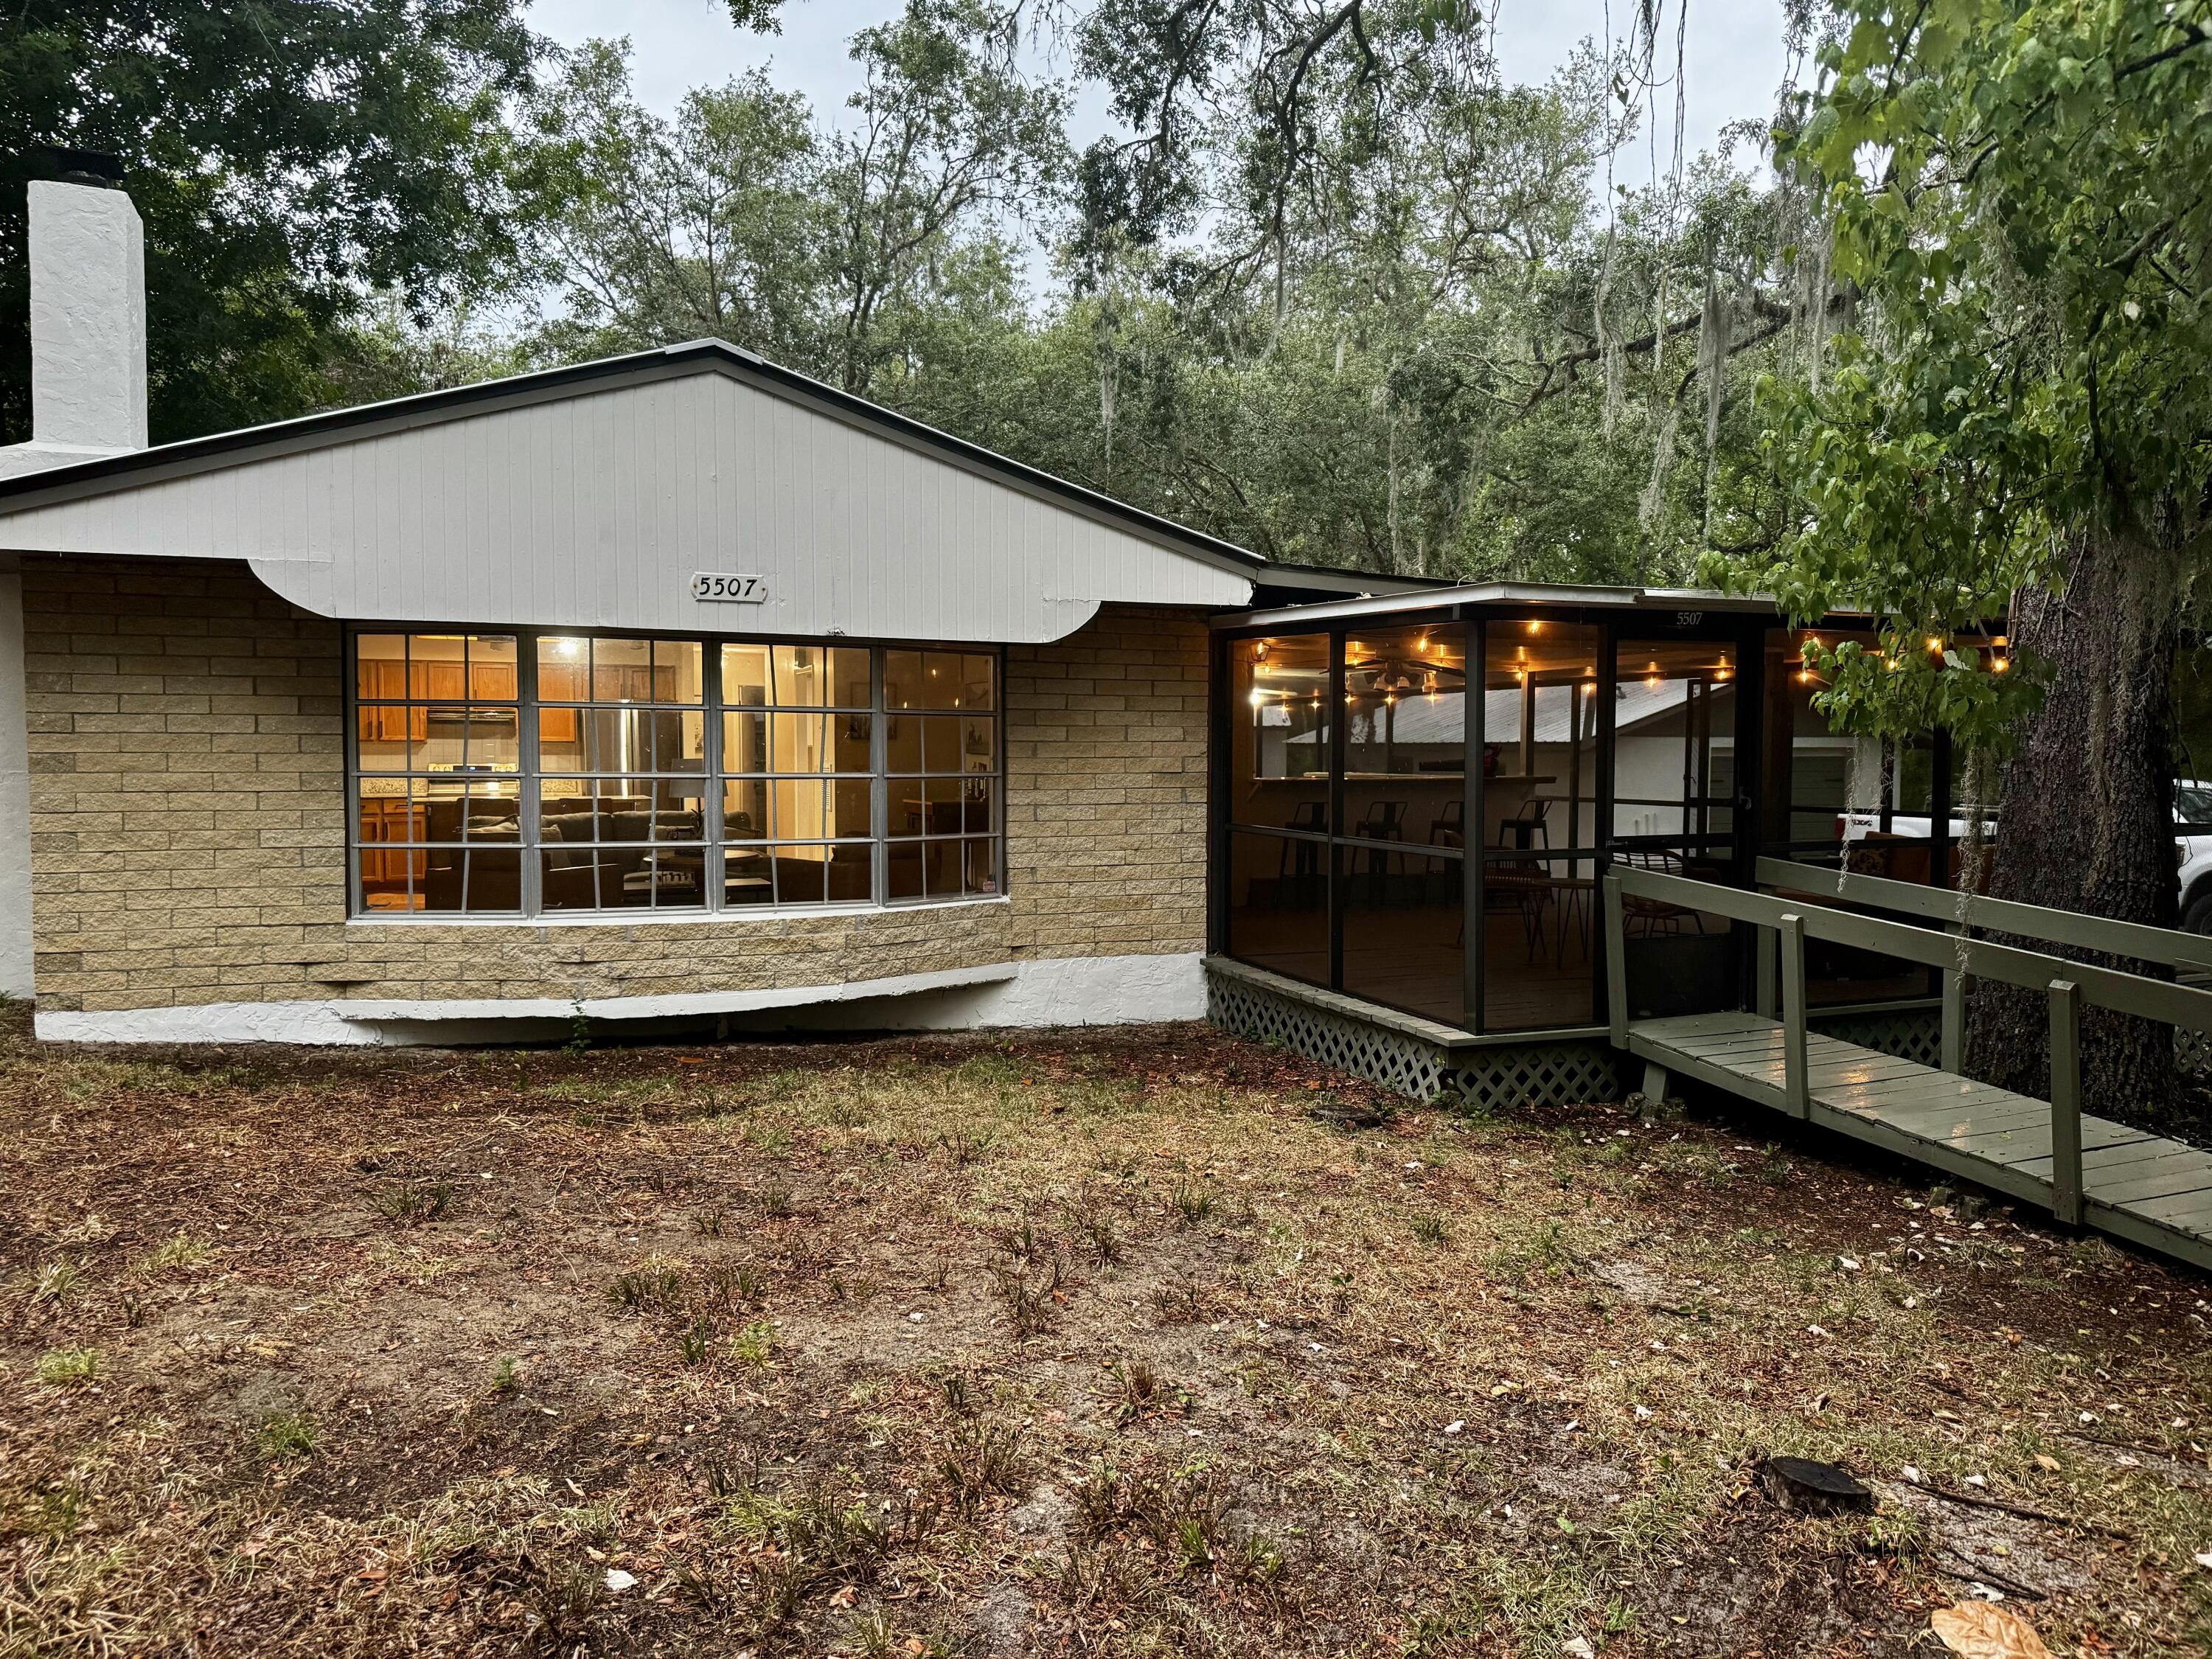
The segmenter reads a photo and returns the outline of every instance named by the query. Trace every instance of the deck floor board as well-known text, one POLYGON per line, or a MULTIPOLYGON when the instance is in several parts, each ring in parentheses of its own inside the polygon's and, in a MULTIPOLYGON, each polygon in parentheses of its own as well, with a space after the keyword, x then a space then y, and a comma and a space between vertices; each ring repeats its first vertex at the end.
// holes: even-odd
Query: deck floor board
MULTIPOLYGON (((1816 1033, 1807 1033, 1808 1089, 1821 1121, 1898 1151, 1924 1146, 1942 1168, 1983 1168, 1990 1184, 2050 1199, 2052 1163, 2049 1103, 1816 1033)), ((2089 1222, 2206 1267, 2212 1267, 2212 1153, 2099 1117, 2081 1118, 2083 1180, 2089 1222)), ((1663 1066, 1671 1066, 1768 1104, 1778 1104, 1787 1083, 1783 1032, 1778 1021, 1753 1013, 1712 1013, 1632 1022, 1631 1049, 1663 1066)))

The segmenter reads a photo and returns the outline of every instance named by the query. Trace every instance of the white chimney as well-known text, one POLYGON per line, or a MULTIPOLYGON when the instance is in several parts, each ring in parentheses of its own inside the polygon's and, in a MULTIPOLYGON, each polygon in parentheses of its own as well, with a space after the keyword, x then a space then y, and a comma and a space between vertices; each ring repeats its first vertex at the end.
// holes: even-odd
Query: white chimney
POLYGON ((31 442, 0 449, 0 477, 9 477, 147 447, 146 323, 142 222, 125 191, 90 184, 39 180, 28 184, 33 433, 31 442))

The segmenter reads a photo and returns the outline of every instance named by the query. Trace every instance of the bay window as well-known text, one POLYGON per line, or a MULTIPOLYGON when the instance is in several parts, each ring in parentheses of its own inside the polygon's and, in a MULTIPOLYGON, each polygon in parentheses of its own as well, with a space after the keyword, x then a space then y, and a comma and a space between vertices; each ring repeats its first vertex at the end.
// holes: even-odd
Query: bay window
POLYGON ((768 908, 911 904, 994 896, 1003 890, 999 661, 990 652, 556 634, 361 633, 353 635, 352 867, 356 913, 540 915, 610 912, 709 913, 768 908))

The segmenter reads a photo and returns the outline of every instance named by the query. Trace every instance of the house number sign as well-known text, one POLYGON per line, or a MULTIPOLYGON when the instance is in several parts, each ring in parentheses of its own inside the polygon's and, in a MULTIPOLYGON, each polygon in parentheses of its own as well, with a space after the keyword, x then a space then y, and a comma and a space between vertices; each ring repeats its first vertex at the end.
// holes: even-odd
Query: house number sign
POLYGON ((763 575, 699 572, 691 578, 691 592, 695 599, 703 602, 725 602, 744 604, 763 604, 769 599, 767 579, 763 575))

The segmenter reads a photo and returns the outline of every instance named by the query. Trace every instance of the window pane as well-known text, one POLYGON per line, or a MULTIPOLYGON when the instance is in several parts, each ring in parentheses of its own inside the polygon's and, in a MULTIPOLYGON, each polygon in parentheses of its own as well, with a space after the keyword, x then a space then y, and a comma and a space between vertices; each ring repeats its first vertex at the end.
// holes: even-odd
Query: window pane
POLYGON ((832 715, 830 722, 833 736, 833 763, 836 770, 842 773, 867 773, 872 768, 872 717, 861 714, 832 715))
POLYGON ((766 848, 730 852, 724 860, 724 903, 730 906, 772 904, 775 899, 772 871, 772 861, 766 848))
POLYGON ((825 715, 811 713, 789 714, 779 713, 771 717, 774 729, 774 769, 786 773, 826 771, 825 715))
POLYGON ((588 700, 589 641, 579 636, 541 637, 538 642, 538 695, 541 702, 579 702, 588 700))
POLYGON ((899 715, 886 718, 886 768, 892 774, 913 774, 921 770, 922 750, 921 721, 913 715, 899 715))
POLYGON ((655 765, 664 771, 702 771, 705 764, 704 741, 706 715, 688 712, 673 714, 664 713, 656 717, 655 738, 655 765))
POLYGON ((512 913, 520 909, 520 852, 512 848, 505 850, 471 850, 467 854, 465 909, 473 913, 512 913))
POLYGON ((894 841, 888 845, 886 862, 887 901, 909 901, 923 897, 922 862, 923 843, 915 841, 894 841))
POLYGON ((962 751, 963 720, 940 716, 923 719, 923 769, 930 773, 956 774, 964 769, 962 751))
POLYGON ((652 653, 651 644, 647 641, 599 638, 592 641, 592 698, 599 702, 642 702, 653 700, 652 653))
POLYGON ((598 882, 600 872, 600 854, 596 848, 564 846, 548 846, 540 852, 541 902, 544 909, 550 911, 599 908, 598 882))
POLYGON ((467 711, 465 732, 465 767, 471 771, 514 772, 520 769, 519 713, 513 706, 501 708, 472 708, 467 711))
POLYGON ((512 793, 471 789, 461 813, 461 832, 463 838, 473 842, 517 842, 520 838, 520 797, 512 793))
POLYGON ((884 708, 887 712, 911 709, 923 706, 923 653, 909 650, 894 650, 884 653, 884 708))
POLYGON ((649 714, 644 710, 596 708, 582 711, 580 715, 585 735, 585 769, 599 772, 623 772, 651 765, 649 714))
POLYGON ((622 896, 619 902, 625 907, 648 905, 657 908, 694 908, 704 902, 701 881, 705 856, 701 849, 684 848, 659 848, 636 857, 635 866, 625 870, 622 877, 622 896))
POLYGON ((734 780, 724 784, 724 837, 732 841, 765 840, 770 834, 768 782, 762 780, 734 780))
POLYGON ((867 649, 838 647, 831 650, 831 680, 836 707, 866 710, 872 707, 871 677, 871 653, 867 649))
POLYGON ((962 770, 971 774, 996 772, 998 760, 995 744, 996 724, 994 720, 969 718, 960 721, 962 751, 962 770))
POLYGON ((763 645, 725 644, 721 649, 721 699, 726 708, 764 707, 769 701, 770 647, 763 645))
POLYGON ((950 710, 961 708, 963 688, 963 658, 959 654, 946 653, 925 653, 923 689, 925 707, 933 709, 950 710))
POLYGON ((973 710, 989 710, 996 708, 995 658, 986 654, 969 653, 962 658, 963 686, 958 708, 973 710))
POLYGON ((964 813, 963 781, 957 778, 931 778, 922 785, 927 805, 923 833, 931 836, 961 835, 964 813))
POLYGON ((964 858, 963 891, 969 896, 994 895, 999 890, 996 876, 996 842, 987 838, 970 838, 963 842, 964 858))
POLYGON ((994 808, 995 781, 972 777, 963 781, 962 798, 962 821, 964 832, 970 836, 993 833, 997 827, 994 808))
POLYGON ((831 785, 831 818, 824 831, 825 835, 843 838, 868 836, 872 833, 871 822, 872 784, 866 779, 842 780, 831 785))
POLYGON ((402 771, 408 769, 417 746, 409 739, 416 710, 404 705, 396 707, 361 706, 356 712, 356 747, 358 769, 363 772, 402 771))
POLYGON ((864 650, 804 646, 778 646, 773 648, 776 704, 783 708, 819 708, 842 702, 847 707, 869 707, 867 653, 864 650), (858 659, 857 696, 852 691, 855 678, 853 659, 858 659))
POLYGON ((784 904, 819 904, 826 902, 826 873, 828 866, 825 848, 810 846, 783 846, 772 849, 778 902, 784 904))
POLYGON ((826 834, 823 782, 813 778, 793 779, 781 778, 771 781, 769 788, 773 823, 770 833, 781 839, 823 837, 826 834))
POLYGON ((539 714, 539 768, 544 771, 580 771, 585 769, 584 712, 573 708, 545 708, 539 714))
POLYGON ((466 669, 466 639, 459 635, 415 635, 409 637, 408 695, 419 700, 465 701, 468 696, 466 669))
POLYGON ((871 902, 873 896, 872 849, 866 846, 848 846, 832 848, 827 872, 828 900, 831 902, 871 902))
POLYGON ((362 635, 356 636, 356 697, 362 701, 404 699, 406 694, 405 636, 398 635, 362 635))
POLYGON ((933 840, 922 842, 924 896, 930 899, 957 897, 962 894, 963 843, 957 840, 933 840))
POLYGON ((771 769, 769 715, 760 713, 739 713, 723 715, 722 770, 729 774, 759 773, 771 769))
POLYGON ((465 642, 468 668, 465 695, 471 698, 512 701, 519 696, 517 641, 510 635, 471 635, 465 642))
POLYGON ((657 702, 697 705, 703 700, 703 647, 700 641, 653 641, 653 696, 657 702))

